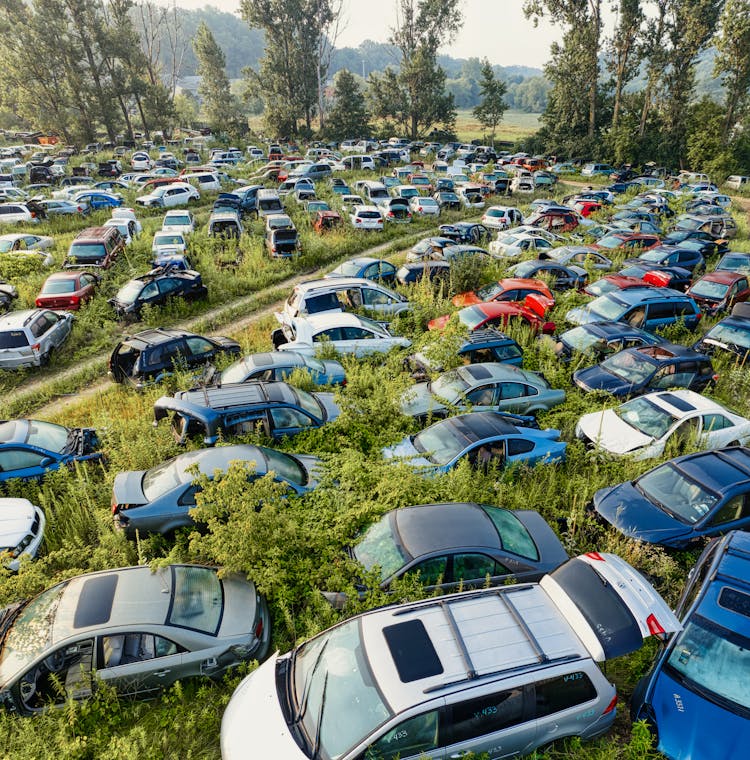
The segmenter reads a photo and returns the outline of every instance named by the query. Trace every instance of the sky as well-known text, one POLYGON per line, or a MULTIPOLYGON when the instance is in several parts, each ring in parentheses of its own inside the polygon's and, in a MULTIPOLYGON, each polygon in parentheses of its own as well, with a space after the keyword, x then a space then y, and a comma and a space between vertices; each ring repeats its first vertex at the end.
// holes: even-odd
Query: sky
MULTIPOLYGON (((491 63, 504 66, 523 65, 540 68, 548 61, 550 43, 560 39, 559 29, 543 21, 535 28, 530 20, 525 20, 522 8, 524 0, 460 0, 464 18, 464 25, 456 40, 441 51, 456 58, 487 57, 491 63)), ((343 0, 344 27, 338 36, 337 47, 356 46, 367 39, 383 43, 388 39, 390 28, 395 25, 397 0, 343 0)), ((178 7, 194 9, 210 5, 226 12, 237 12, 240 0, 156 0, 159 5, 172 5, 174 1, 178 7)))

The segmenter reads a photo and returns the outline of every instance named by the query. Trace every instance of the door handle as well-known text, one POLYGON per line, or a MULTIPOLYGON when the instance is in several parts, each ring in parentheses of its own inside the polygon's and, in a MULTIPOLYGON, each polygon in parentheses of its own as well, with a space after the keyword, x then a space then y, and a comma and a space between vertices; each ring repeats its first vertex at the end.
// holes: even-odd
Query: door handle
POLYGON ((163 670, 157 671, 152 674, 156 677, 162 677, 170 673, 172 671, 169 669, 165 669, 163 670))

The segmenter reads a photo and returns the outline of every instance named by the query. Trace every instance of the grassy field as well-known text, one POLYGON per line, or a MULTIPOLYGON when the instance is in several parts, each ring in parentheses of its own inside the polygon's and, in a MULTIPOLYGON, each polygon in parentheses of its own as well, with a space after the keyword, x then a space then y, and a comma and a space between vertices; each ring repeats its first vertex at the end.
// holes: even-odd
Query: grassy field
MULTIPOLYGON (((506 111, 503 121, 499 125, 495 137, 495 141, 510 141, 515 142, 523 139, 533 134, 539 127, 539 119, 541 114, 516 111, 506 111)), ((470 141, 476 139, 484 140, 486 132, 476 120, 470 109, 458 110, 457 127, 457 136, 464 141, 470 141)))

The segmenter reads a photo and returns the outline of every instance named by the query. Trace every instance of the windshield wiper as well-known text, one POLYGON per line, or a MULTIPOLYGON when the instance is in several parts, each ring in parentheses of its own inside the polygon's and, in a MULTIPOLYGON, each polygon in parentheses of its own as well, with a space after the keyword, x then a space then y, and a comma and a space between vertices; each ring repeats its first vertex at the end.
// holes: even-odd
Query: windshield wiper
POLYGON ((311 670, 305 683, 303 693, 299 705, 299 709, 294 719, 293 724, 295 725, 299 724, 305 713, 313 679, 317 668, 324 652, 328 644, 329 640, 327 638, 321 646, 311 670))
POLYGON ((329 671, 326 672, 322 689, 320 709, 316 723, 315 738, 312 750, 311 760, 316 760, 319 754, 321 743, 320 738, 323 718, 327 691, 327 684, 329 671))

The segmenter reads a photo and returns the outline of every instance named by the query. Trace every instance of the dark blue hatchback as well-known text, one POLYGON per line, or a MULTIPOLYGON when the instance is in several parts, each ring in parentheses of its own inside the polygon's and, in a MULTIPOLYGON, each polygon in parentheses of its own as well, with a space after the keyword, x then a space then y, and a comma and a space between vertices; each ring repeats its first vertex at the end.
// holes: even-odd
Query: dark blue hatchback
POLYGON ((733 531, 709 545, 696 564, 677 610, 684 628, 664 650, 650 672, 638 685, 634 693, 631 711, 634 719, 645 719, 655 735, 657 749, 670 759, 721 760, 744 757, 750 745, 750 585, 750 533, 733 531))
POLYGON ((750 527, 750 449, 742 446, 732 446, 722 449, 695 453, 675 458, 650 470, 636 479, 597 491, 594 496, 593 505, 598 514, 625 535, 632 539, 678 549, 685 548, 701 543, 703 538, 725 533, 730 530, 750 527))

